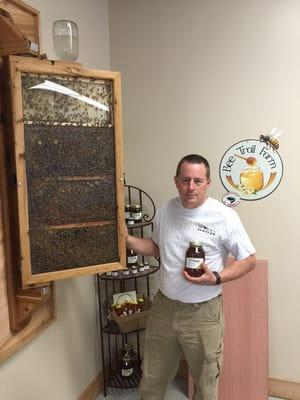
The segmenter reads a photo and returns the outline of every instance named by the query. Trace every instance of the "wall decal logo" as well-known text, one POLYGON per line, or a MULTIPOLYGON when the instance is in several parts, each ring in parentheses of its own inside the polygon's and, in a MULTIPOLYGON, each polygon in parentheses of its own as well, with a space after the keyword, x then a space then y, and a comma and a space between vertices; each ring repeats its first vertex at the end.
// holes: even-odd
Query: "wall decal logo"
POLYGON ((278 186, 282 178, 283 172, 283 164, 280 156, 276 149, 279 145, 277 139, 273 138, 272 144, 271 135, 261 135, 260 140, 254 139, 249 139, 241 141, 233 145, 226 151, 221 160, 219 169, 220 178, 225 189, 230 192, 237 192, 241 199, 246 200, 259 200, 271 194, 278 186))
POLYGON ((229 207, 236 207, 240 202, 240 195, 236 192, 229 192, 225 194, 224 194, 222 198, 222 203, 229 207))

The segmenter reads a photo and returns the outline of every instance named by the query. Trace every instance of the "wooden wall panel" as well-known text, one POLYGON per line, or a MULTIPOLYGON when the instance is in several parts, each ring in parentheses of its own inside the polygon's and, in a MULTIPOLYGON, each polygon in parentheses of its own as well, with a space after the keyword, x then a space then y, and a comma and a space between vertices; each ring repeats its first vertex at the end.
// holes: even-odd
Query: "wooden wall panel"
POLYGON ((24 2, 19 0, 0 0, 0 8, 2 8, 8 12, 12 18, 15 25, 21 32, 25 37, 34 42, 39 44, 39 11, 28 5, 24 2))
POLYGON ((269 378, 269 395, 271 396, 278 397, 278 400, 282 399, 295 400, 299 400, 300 398, 300 382, 290 381, 288 381, 283 379, 273 378, 269 378))
POLYGON ((268 278, 267 261, 258 260, 255 270, 240 279, 224 284, 224 300, 225 324, 224 351, 224 366, 220 380, 220 393, 219 400, 268 400, 268 278))
POLYGON ((15 181, 9 167, 11 162, 4 139, 8 137, 7 123, 9 112, 9 108, 5 108, 3 99, 7 99, 7 93, 5 90, 5 83, 6 81, 1 58, 0 59, 0 161, 0 362, 7 358, 49 325, 55 319, 54 296, 54 284, 47 284, 42 288, 22 290, 21 283, 19 265, 14 258, 17 254, 16 245, 18 238, 10 223, 10 217, 16 214, 15 204, 11 195, 15 186, 15 181))
MULTIPOLYGON (((253 271, 241 278, 227 283, 223 285, 223 293, 225 324, 224 349, 224 363, 222 372, 220 377, 219 392, 219 400, 268 400, 268 278, 267 261, 262 260, 258 260, 255 268, 253 271)), ((188 376, 188 397, 192 400, 193 390, 193 380, 190 374, 188 376)))
POLYGON ((4 238, 2 218, 2 207, 1 196, 0 198, 0 347, 4 344, 10 336, 9 317, 8 303, 7 292, 6 280, 5 265, 4 238))

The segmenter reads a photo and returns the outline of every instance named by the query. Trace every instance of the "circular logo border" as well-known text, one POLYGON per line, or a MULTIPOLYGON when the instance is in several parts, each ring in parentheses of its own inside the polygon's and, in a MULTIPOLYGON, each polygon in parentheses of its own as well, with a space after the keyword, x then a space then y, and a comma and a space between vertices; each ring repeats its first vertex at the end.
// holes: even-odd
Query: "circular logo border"
POLYGON ((239 205, 241 199, 239 194, 237 192, 232 191, 225 193, 222 197, 222 201, 224 205, 231 208, 235 207, 239 205))
MULTIPOLYGON (((234 148, 238 145, 242 145, 250 141, 254 142, 258 142, 260 145, 263 142, 257 139, 253 139, 249 138, 251 139, 245 139, 237 142, 232 145, 224 152, 219 164, 219 176, 223 186, 226 190, 230 192, 233 191, 233 187, 231 187, 225 183, 222 177, 222 173, 221 169, 223 161, 225 157, 230 151, 230 150, 234 148)), ((245 197, 244 198, 242 194, 239 194, 241 200, 250 201, 257 201, 267 197, 273 193, 278 187, 282 180, 284 173, 284 169, 282 159, 279 153, 275 149, 269 148, 267 149, 275 153, 280 161, 281 167, 281 174, 280 178, 276 184, 271 191, 266 193, 265 195, 258 198, 249 198, 245 197)))

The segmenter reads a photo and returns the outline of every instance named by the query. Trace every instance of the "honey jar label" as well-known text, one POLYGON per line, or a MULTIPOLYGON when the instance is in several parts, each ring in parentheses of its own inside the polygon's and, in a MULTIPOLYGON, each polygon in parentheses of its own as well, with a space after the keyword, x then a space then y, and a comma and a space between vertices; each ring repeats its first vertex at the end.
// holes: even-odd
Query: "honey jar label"
POLYGON ((133 264, 137 262, 138 260, 138 256, 128 256, 127 259, 127 263, 129 264, 133 264))
POLYGON ((123 369, 122 368, 121 373, 123 377, 128 377, 132 375, 133 373, 133 368, 128 368, 130 369, 123 369))
POLYGON ((197 258, 187 257, 186 260, 186 268, 194 269, 198 269, 202 268, 203 260, 204 262, 203 258, 197 258))
POLYGON ((133 211, 131 214, 131 218, 134 220, 138 220, 142 219, 142 212, 137 212, 133 213, 133 211))

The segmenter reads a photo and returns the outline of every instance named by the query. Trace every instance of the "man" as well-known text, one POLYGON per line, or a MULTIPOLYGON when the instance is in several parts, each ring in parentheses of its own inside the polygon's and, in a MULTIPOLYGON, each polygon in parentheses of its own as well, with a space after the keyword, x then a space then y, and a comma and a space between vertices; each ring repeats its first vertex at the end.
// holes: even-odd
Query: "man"
POLYGON ((159 290, 155 297, 146 328, 143 364, 143 374, 140 387, 142 400, 163 400, 169 381, 176 373, 180 359, 184 356, 194 380, 195 388, 193 400, 217 400, 218 379, 222 362, 223 342, 223 333, 222 284, 242 276, 255 267, 255 250, 236 212, 206 195, 211 182, 209 162, 203 157, 196 154, 191 154, 182 158, 178 165, 174 181, 180 196, 165 203, 156 213, 152 238, 144 239, 127 235, 127 246, 142 254, 160 257, 161 265, 159 272, 159 290), (204 274, 199 277, 190 277, 184 269, 185 255, 190 241, 201 240, 205 253, 204 274), (234 257, 234 261, 225 268, 227 257, 229 253, 234 257))

